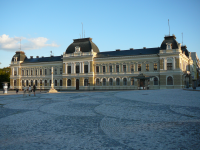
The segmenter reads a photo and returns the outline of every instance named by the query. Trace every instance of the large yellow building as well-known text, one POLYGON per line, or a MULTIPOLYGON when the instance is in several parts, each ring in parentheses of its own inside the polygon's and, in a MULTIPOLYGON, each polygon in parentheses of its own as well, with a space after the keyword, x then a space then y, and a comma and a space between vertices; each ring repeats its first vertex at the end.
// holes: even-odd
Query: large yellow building
POLYGON ((192 80, 191 75, 193 71, 193 63, 190 52, 188 51, 186 46, 181 46, 181 44, 176 41, 176 37, 174 35, 170 36, 165 36, 163 41, 160 47, 152 48, 135 49, 110 51, 106 52, 100 52, 97 46, 93 43, 91 38, 75 39, 72 44, 70 44, 62 56, 40 57, 32 58, 34 57, 27 58, 23 51, 17 51, 13 57, 11 63, 10 89, 22 89, 23 85, 36 85, 38 89, 50 89, 51 83, 51 67, 54 67, 54 85, 56 90, 96 90, 103 89, 101 90, 118 89, 164 89, 183 88, 186 86, 192 86, 192 80))

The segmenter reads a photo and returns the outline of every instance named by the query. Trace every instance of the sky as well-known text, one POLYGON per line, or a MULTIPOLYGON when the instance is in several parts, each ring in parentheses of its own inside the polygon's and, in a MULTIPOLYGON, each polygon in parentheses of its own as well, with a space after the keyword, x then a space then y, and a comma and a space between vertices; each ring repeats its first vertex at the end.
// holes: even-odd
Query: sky
POLYGON ((145 47, 149 48, 156 47, 160 47, 165 35, 169 35, 168 19, 169 19, 170 33, 175 35, 178 42, 182 44, 182 32, 183 34, 183 45, 186 45, 188 50, 191 52, 197 52, 198 57, 200 58, 200 49, 198 45, 200 42, 200 0, 170 0, 166 1, 162 0, 81 0, 36 0, 32 1, 22 0, 0 0, 0 8, 1 12, 0 19, 0 68, 8 67, 16 51, 20 50, 20 38, 21 40, 21 50, 25 52, 26 56, 30 59, 30 56, 49 57, 51 50, 55 57, 62 55, 70 44, 73 43, 73 39, 77 39, 82 37, 82 22, 83 24, 83 37, 90 37, 94 43, 98 46, 100 52, 109 51, 115 51, 116 49, 127 50, 131 48, 138 49, 145 47))

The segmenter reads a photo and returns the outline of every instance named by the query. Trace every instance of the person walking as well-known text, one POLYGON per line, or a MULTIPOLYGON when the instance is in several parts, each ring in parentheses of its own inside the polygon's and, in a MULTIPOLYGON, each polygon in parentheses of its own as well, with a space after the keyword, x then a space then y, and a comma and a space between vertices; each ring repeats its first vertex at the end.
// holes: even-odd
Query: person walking
POLYGON ((34 84, 33 89, 34 95, 35 97, 36 86, 34 84))
POLYGON ((24 92, 23 97, 26 95, 26 91, 27 89, 25 85, 24 86, 23 88, 24 92))
POLYGON ((31 86, 29 84, 29 90, 28 88, 29 92, 29 97, 31 93, 31 86))

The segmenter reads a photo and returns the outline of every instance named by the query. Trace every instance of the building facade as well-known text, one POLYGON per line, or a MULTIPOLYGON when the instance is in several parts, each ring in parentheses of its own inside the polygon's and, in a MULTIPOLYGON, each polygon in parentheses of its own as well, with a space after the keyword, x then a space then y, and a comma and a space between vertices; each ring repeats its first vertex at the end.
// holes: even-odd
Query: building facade
POLYGON ((35 84, 38 89, 50 89, 51 83, 51 67, 54 67, 54 85, 56 90, 100 90, 123 89, 171 89, 188 87, 192 86, 192 79, 191 74, 194 70, 193 65, 193 61, 191 57, 191 53, 188 51, 186 46, 181 46, 181 44, 176 41, 176 37, 174 35, 170 36, 165 36, 163 41, 160 47, 152 48, 135 49, 110 51, 104 52, 100 52, 97 46, 93 43, 91 38, 74 39, 73 43, 70 44, 62 56, 40 57, 32 58, 34 57, 27 58, 23 51, 17 51, 13 57, 10 65, 11 69, 10 84, 10 89, 22 89, 24 84, 26 86, 30 85, 32 86, 35 84))

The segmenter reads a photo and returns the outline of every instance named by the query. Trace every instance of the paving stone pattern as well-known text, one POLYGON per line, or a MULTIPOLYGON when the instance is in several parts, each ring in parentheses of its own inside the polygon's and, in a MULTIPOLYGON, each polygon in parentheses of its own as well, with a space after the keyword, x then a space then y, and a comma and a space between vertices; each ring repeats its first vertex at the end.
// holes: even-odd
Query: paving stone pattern
POLYGON ((0 149, 13 150, 26 149, 30 150, 41 149, 66 149, 75 150, 84 149, 91 150, 95 149, 112 150, 152 149, 156 150, 165 149, 174 149, 178 150, 185 149, 200 149, 200 92, 192 91, 177 90, 173 90, 123 91, 91 92, 64 92, 53 94, 45 93, 23 97, 23 95, 6 95, 0 96, 0 149))

